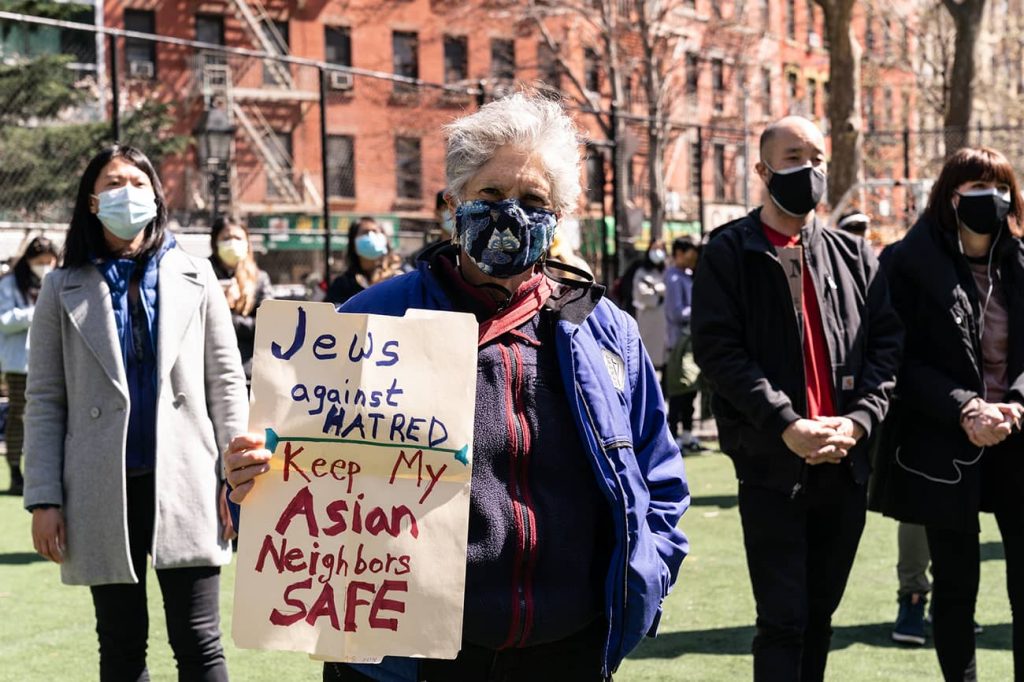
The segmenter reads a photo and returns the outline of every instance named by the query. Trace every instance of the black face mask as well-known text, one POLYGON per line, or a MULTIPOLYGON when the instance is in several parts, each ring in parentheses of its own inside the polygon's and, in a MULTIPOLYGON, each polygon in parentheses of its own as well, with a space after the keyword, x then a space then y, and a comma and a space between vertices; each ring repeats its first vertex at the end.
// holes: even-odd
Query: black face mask
POLYGON ((765 164, 772 175, 767 186, 772 200, 784 212, 795 217, 802 217, 814 210, 824 197, 827 186, 827 177, 824 171, 810 166, 805 166, 779 171, 775 171, 765 164))
POLYGON ((960 198, 958 206, 954 207, 958 220, 971 231, 979 234, 988 235, 996 233, 1001 227, 1009 212, 1011 203, 995 190, 987 191, 983 194, 958 194, 960 198))

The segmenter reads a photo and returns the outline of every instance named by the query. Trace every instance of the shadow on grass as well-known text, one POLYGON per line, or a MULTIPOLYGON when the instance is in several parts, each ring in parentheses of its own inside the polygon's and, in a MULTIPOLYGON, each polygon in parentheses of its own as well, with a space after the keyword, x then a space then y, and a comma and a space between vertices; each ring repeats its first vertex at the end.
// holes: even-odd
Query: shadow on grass
POLYGON ((0 553, 0 565, 26 565, 31 563, 48 561, 41 556, 33 552, 16 552, 12 553, 0 553))
MULTIPOLYGON (((629 657, 633 659, 655 659, 674 658, 687 654, 703 654, 733 656, 750 654, 754 630, 753 625, 664 633, 653 639, 644 640, 629 657)), ((831 651, 841 650, 855 644, 861 644, 873 647, 893 649, 905 648, 891 640, 892 621, 877 623, 834 627, 831 651)), ((977 649, 1008 650, 1012 649, 1012 625, 1008 623, 984 625, 984 633, 977 637, 976 643, 977 649)), ((929 640, 928 648, 932 648, 929 640)))
POLYGON ((738 499, 736 494, 731 495, 710 495, 706 496, 694 495, 691 499, 691 506, 695 507, 702 506, 709 506, 718 507, 724 509, 730 509, 738 506, 738 499))
POLYGON ((988 542, 980 543, 980 557, 981 561, 997 560, 1000 561, 1005 560, 1004 548, 1002 542, 990 541, 988 542))

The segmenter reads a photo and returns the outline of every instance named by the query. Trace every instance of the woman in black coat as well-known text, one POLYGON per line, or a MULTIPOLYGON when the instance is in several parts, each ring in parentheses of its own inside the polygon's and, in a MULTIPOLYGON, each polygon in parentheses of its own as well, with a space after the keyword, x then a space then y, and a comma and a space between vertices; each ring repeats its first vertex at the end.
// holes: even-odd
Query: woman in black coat
MULTIPOLYGON (((1006 157, 992 149, 961 149, 948 160, 934 186, 924 215, 887 257, 891 295, 906 327, 905 354, 897 385, 896 407, 890 414, 890 447, 883 448, 884 483, 880 486, 882 511, 900 520, 925 525, 932 558, 934 641, 945 680, 976 680, 973 619, 979 579, 979 510, 995 513, 1006 553, 1009 598, 1015 615, 1024 612, 1024 439, 1019 433, 1024 401, 1024 247, 1021 242, 1024 211, 1016 178, 1006 157)), ((1018 680, 1024 673, 1024 626, 1014 627, 1013 648, 1018 680)))

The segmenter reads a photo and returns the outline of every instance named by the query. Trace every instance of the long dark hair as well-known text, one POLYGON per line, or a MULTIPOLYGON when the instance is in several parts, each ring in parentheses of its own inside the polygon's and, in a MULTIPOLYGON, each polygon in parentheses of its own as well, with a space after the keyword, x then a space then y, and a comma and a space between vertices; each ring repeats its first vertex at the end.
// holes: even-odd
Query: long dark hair
POLYGON ((136 257, 140 261, 148 260, 162 245, 167 221, 167 209, 161 183, 152 164, 142 151, 128 145, 114 145, 103 150, 90 160, 80 180, 73 214, 64 246, 63 267, 76 267, 86 264, 94 257, 105 258, 113 256, 104 237, 104 229, 98 218, 90 209, 90 197, 94 194, 96 181, 105 166, 115 159, 122 159, 135 166, 147 175, 152 185, 156 200, 157 215, 145 229, 145 239, 136 257))
POLYGON ((931 191, 925 213, 930 220, 944 230, 955 232, 958 227, 958 221, 952 205, 952 199, 957 188, 965 183, 976 181, 1004 183, 1010 187, 1011 203, 1008 219, 1008 227, 1014 237, 1024 237, 1024 207, 1021 202, 1020 188, 1011 164, 1004 155, 991 147, 961 148, 946 161, 931 191))
POLYGON ((51 255, 56 259, 58 255, 57 249, 51 240, 42 236, 37 236, 28 245, 26 249, 13 268, 13 273, 18 288, 27 301, 34 301, 38 295, 41 282, 32 270, 29 261, 41 255, 51 255))

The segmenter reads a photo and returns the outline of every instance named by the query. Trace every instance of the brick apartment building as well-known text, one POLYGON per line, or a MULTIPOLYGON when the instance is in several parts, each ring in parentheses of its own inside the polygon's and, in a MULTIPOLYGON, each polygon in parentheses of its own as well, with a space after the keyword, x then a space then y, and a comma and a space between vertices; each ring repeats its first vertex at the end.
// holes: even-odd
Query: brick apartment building
MULTIPOLYGON (((581 126, 592 138, 583 178, 589 189, 580 216, 593 219, 611 213, 607 158, 600 152, 603 135, 593 116, 573 102, 579 97, 517 0, 389 0, 237 0, 105 0, 100 9, 105 26, 316 60, 362 70, 355 74, 328 72, 326 118, 327 189, 322 181, 319 75, 317 68, 131 39, 118 41, 122 110, 153 96, 176 105, 176 133, 195 138, 186 152, 162 164, 170 205, 182 222, 197 223, 217 207, 249 216, 250 225, 288 232, 270 241, 271 248, 316 248, 323 195, 327 195, 338 235, 356 215, 376 215, 396 233, 421 234, 434 224, 434 194, 443 187, 443 124, 479 105, 475 92, 482 85, 486 98, 498 96, 519 84, 543 82, 564 92, 581 126), (227 118, 234 130, 230 162, 224 177, 211 176, 200 131, 213 112, 227 118), (372 77, 364 72, 400 75, 452 89, 413 85, 372 77)), ((761 202, 761 189, 751 167, 757 159, 757 136, 767 122, 789 112, 807 115, 827 130, 828 56, 822 13, 812 0, 677 0, 669 26, 682 40, 673 66, 680 74, 665 161, 667 232, 697 232, 701 217, 698 196, 704 196, 704 226, 709 229, 761 202)), ((864 130, 907 126, 915 102, 913 19, 918 0, 884 3, 869 0, 856 6, 854 30, 864 48, 864 130)), ((589 102, 607 110, 611 98, 600 58, 599 37, 569 11, 550 24, 559 49, 576 80, 597 93, 589 102)), ((646 212, 645 138, 642 121, 633 120, 620 151, 630 156, 626 181, 630 210, 642 217, 646 212)), ((643 117, 642 83, 626 74, 621 109, 633 117, 643 117)), ((899 178, 901 154, 885 146, 867 160, 899 178)), ((617 8, 628 15, 632 0, 617 0, 617 8)), ((101 49, 96 59, 102 73, 106 57, 101 49)))

